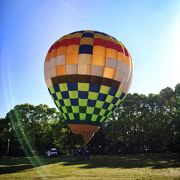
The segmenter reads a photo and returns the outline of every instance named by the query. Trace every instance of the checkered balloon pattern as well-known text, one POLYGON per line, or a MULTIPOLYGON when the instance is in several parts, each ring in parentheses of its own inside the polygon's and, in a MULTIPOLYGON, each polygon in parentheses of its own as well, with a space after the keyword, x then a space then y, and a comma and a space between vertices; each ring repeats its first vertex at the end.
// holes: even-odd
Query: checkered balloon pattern
POLYGON ((49 50, 46 57, 44 66, 45 78, 48 89, 55 103, 65 120, 69 124, 85 124, 99 126, 108 118, 119 105, 121 101, 125 98, 131 83, 133 74, 133 63, 130 54, 123 44, 113 37, 101 32, 86 30, 84 31, 77 31, 64 36, 54 43, 49 50))

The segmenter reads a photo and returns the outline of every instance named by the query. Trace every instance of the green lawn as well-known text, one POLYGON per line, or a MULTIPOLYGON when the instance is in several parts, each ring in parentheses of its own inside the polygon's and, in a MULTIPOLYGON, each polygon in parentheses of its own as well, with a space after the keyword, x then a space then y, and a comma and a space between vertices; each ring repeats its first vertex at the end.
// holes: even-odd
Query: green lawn
POLYGON ((164 180, 169 179, 180 179, 180 157, 176 154, 140 154, 136 155, 130 155, 108 156, 92 156, 89 161, 76 161, 69 157, 49 158, 41 158, 35 159, 31 157, 30 162, 28 158, 1 159, 0 160, 0 179, 62 179, 113 179, 160 179, 164 180))

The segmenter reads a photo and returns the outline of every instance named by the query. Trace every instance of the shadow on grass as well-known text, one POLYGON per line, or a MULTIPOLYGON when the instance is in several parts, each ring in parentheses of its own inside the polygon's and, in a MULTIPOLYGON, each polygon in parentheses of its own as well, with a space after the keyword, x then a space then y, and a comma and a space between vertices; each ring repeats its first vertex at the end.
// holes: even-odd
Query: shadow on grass
POLYGON ((38 158, 38 163, 36 159, 31 158, 31 164, 28 158, 3 159, 0 159, 0 174, 4 174, 18 172, 40 166, 57 163, 62 166, 74 166, 78 165, 78 168, 82 169, 99 168, 104 168, 102 167, 111 168, 143 168, 148 167, 153 169, 174 168, 180 168, 180 156, 177 154, 139 154, 135 155, 134 154, 130 155, 108 156, 92 156, 90 160, 86 161, 76 161, 71 157, 49 158, 38 158))
POLYGON ((17 172, 32 168, 41 166, 49 164, 59 163, 61 160, 58 158, 38 158, 31 157, 27 158, 14 158, 12 159, 8 158, 4 158, 0 159, 0 174, 14 173, 17 172))
POLYGON ((33 166, 29 164, 30 165, 19 164, 21 165, 13 166, 0 167, 0 174, 5 174, 12 173, 25 170, 28 169, 33 168, 33 166))
POLYGON ((109 156, 96 156, 92 157, 89 161, 72 161, 64 162, 63 165, 66 166, 70 166, 79 164, 83 166, 79 167, 84 169, 89 168, 97 168, 101 167, 112 168, 143 168, 148 167, 154 169, 173 168, 180 168, 180 156, 176 154, 139 154, 137 155, 129 155, 109 156))

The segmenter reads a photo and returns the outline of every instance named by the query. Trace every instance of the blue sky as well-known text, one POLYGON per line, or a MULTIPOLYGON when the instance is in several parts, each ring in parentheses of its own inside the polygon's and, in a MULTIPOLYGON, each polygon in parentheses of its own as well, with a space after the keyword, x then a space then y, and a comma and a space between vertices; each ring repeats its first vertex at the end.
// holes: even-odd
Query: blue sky
POLYGON ((28 0, 24 1, 20 0, 5 0, 0 2, 0 89, 1 93, 0 98, 0 117, 4 117, 7 112, 17 104, 21 104, 27 102, 36 105, 42 103, 47 104, 51 107, 55 107, 45 85, 43 64, 47 52, 52 43, 65 34, 78 30, 88 29, 101 31, 111 35, 122 41, 131 53, 134 61, 134 78, 130 92, 132 93, 136 92, 146 94, 153 93, 157 93, 163 88, 168 86, 172 88, 178 83, 180 83, 180 52, 179 48, 180 44, 180 0, 175 0, 171 1, 167 0, 160 1, 154 0, 149 1, 139 0, 134 1, 128 0, 99 1, 95 0, 88 1, 80 0, 28 0))

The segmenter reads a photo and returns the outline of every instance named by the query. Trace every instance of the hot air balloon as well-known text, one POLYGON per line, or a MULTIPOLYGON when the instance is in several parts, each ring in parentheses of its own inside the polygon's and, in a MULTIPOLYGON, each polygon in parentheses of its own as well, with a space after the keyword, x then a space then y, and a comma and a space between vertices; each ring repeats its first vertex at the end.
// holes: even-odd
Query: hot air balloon
POLYGON ((131 84, 133 71, 133 66, 132 59, 130 54, 123 44, 113 37, 102 32, 87 30, 70 33, 62 37, 51 46, 47 54, 44 65, 45 79, 49 92, 65 121, 73 133, 82 135, 84 142, 87 144, 98 130, 103 122, 108 118, 119 105, 120 103, 125 97, 131 84))

